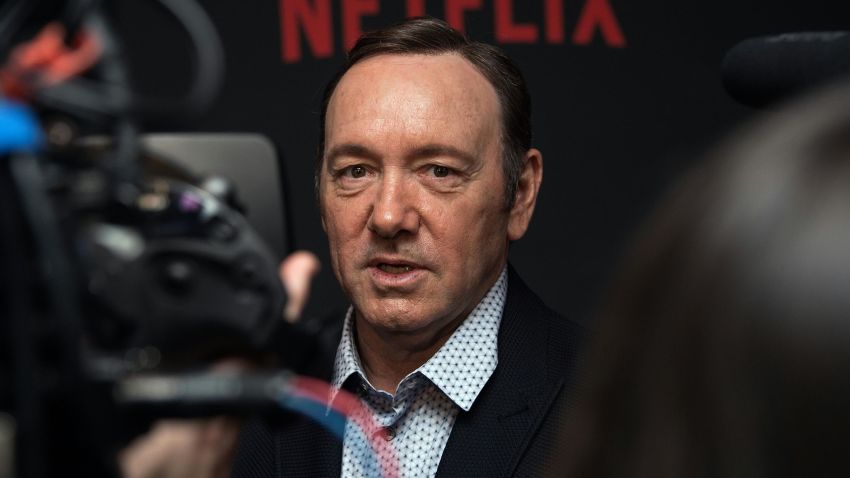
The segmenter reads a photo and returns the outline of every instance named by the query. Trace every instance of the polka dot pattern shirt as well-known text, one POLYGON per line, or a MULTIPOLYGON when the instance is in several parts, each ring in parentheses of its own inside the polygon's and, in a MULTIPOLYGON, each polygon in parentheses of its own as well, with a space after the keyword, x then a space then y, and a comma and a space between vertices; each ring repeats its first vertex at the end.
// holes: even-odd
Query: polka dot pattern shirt
MULTIPOLYGON (((468 411, 497 366, 497 337, 507 290, 507 269, 505 268, 498 279, 482 300, 442 347, 424 364, 404 378, 398 386, 395 395, 374 388, 365 377, 354 341, 351 308, 345 320, 342 338, 337 352, 332 383, 334 391, 343 388, 358 394, 375 420, 385 429, 399 463, 400 476, 405 478, 434 477, 459 410, 468 411)), ((341 477, 379 477, 381 468, 366 437, 353 421, 348 421, 344 435, 341 477)))

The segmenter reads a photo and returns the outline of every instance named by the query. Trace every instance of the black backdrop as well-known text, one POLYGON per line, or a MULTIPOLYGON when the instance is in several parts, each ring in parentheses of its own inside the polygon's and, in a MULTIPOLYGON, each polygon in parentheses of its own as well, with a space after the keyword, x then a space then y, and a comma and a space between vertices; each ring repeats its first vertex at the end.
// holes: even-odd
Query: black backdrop
MULTIPOLYGON (((814 0, 781 3, 774 0, 716 0, 699 2, 600 0, 295 0, 202 0, 226 44, 227 74, 223 95, 208 115, 183 129, 191 131, 250 131, 264 133, 276 143, 284 163, 295 246, 316 251, 325 265, 307 312, 318 314, 346 305, 328 265, 327 246, 313 198, 312 173, 317 134, 317 112, 321 90, 343 56, 344 35, 351 36, 359 21, 365 30, 404 18, 409 5, 423 4, 428 15, 463 19, 465 29, 474 39, 501 44, 521 66, 532 89, 535 141, 544 154, 544 183, 532 227, 526 237, 512 246, 511 260, 521 274, 549 305, 569 316, 586 322, 634 229, 675 175, 691 164, 704 149, 753 112, 728 98, 720 81, 720 64, 725 50, 749 36, 804 30, 838 30, 850 28, 850 3, 814 0), (314 20, 297 22, 300 31, 282 28, 289 13, 314 20)), ((176 95, 186 86, 191 66, 187 40, 169 17, 149 2, 125 0, 117 4, 118 18, 138 87, 149 94, 176 95)))

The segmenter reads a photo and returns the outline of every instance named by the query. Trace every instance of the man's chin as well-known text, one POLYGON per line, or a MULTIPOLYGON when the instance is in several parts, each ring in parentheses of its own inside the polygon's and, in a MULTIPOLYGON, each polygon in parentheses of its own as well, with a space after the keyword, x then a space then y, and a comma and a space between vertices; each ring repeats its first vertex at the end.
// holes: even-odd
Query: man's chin
POLYGON ((363 314, 362 319, 374 328, 393 333, 414 333, 424 328, 427 328, 430 322, 427 318, 423 317, 419 313, 415 314, 410 314, 410 308, 399 310, 384 310, 363 314))
POLYGON ((453 331, 457 324, 452 324, 453 321, 445 312, 424 307, 421 301, 406 299, 387 300, 383 301, 383 307, 368 310, 360 317, 369 326, 382 334, 388 334, 408 336, 420 335, 425 336, 442 335, 447 327, 453 331))

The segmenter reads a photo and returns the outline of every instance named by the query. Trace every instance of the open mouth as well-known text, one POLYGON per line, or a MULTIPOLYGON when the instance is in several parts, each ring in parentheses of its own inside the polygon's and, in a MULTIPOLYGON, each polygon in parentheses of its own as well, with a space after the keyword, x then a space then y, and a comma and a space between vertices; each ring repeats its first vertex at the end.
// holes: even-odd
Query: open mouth
POLYGON ((377 268, 386 273, 393 274, 400 274, 412 271, 413 267, 406 265, 397 265, 385 263, 381 263, 377 265, 377 268))

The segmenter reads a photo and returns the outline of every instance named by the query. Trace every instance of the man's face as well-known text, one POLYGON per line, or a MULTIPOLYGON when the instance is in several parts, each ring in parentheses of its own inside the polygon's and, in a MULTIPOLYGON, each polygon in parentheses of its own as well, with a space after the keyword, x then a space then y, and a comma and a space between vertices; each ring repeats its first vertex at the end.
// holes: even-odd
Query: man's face
POLYGON ((323 224, 328 235, 333 269, 360 318, 377 330, 389 332, 438 334, 470 313, 496 279, 507 259, 509 215, 505 208, 499 104, 494 88, 472 65, 458 55, 381 55, 359 62, 346 73, 337 86, 327 109, 324 159, 319 186, 323 224))

